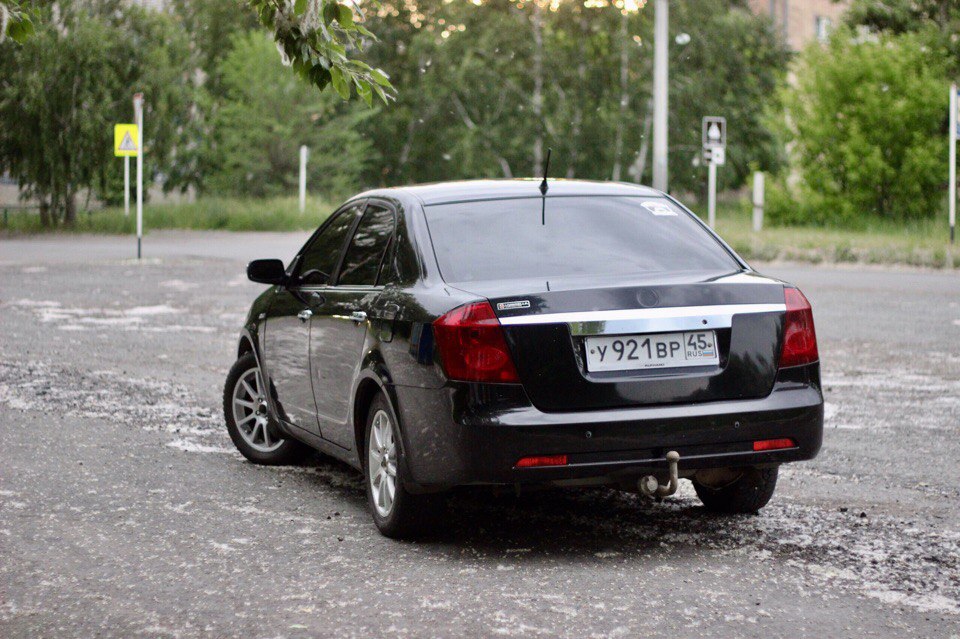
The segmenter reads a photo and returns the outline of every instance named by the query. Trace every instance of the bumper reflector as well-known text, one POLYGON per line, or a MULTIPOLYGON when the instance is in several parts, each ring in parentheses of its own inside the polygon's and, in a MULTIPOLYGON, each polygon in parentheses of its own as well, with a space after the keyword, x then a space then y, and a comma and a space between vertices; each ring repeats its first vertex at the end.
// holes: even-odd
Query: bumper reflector
POLYGON ((753 442, 753 450, 757 452, 780 449, 793 448, 797 446, 796 442, 792 439, 788 438, 781 438, 779 439, 761 440, 753 442))
POLYGON ((569 463, 567 455, 553 455, 551 456, 533 456, 521 458, 515 465, 516 468, 546 467, 553 466, 565 466, 569 463))

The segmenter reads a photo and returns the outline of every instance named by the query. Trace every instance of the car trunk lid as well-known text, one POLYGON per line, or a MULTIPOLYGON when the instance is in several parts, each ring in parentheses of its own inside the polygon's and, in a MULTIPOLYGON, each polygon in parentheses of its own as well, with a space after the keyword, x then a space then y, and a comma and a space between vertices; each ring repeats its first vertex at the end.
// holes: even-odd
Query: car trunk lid
POLYGON ((685 273, 649 275, 626 282, 621 278, 592 278, 589 286, 575 277, 547 282, 523 280, 469 283, 464 290, 488 298, 501 323, 523 386, 536 407, 549 412, 601 409, 756 398, 770 394, 776 378, 785 306, 782 283, 747 272, 731 274, 685 273), (624 338, 630 336, 697 335, 713 332, 718 358, 707 364, 678 367, 675 362, 658 368, 632 368, 628 370, 592 370, 587 355, 588 340, 600 336, 624 338))

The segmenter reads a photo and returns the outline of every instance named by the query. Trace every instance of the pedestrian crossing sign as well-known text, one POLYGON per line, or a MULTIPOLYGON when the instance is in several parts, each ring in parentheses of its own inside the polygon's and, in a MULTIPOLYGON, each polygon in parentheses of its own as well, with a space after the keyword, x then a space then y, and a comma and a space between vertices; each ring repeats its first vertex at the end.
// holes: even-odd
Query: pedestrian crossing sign
POLYGON ((138 154, 138 144, 139 136, 137 124, 116 124, 114 130, 114 149, 116 157, 136 157, 138 154))

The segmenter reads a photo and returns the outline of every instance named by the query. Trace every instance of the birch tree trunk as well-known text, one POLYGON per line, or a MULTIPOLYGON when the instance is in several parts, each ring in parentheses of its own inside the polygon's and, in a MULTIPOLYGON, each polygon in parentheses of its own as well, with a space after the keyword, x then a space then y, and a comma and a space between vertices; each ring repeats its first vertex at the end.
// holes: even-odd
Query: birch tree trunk
POLYGON ((532 164, 533 169, 530 175, 535 177, 539 175, 543 168, 543 87, 544 83, 543 72, 543 64, 544 54, 542 0, 533 0, 533 6, 531 23, 532 27, 534 44, 533 59, 533 77, 534 83, 532 101, 532 108, 536 129, 536 134, 533 147, 532 164))
POLYGON ((643 175, 645 171, 649 149, 650 132, 652 121, 653 102, 651 97, 647 104, 644 120, 641 144, 637 161, 636 183, 642 183, 643 179, 643 175))
MULTIPOLYGON (((586 63, 584 57, 580 56, 577 67, 577 79, 578 83, 574 101, 574 108, 571 127, 571 137, 573 144, 571 145, 569 162, 566 174, 566 179, 573 179, 576 175, 576 168, 579 157, 580 140, 582 132, 583 114, 582 108, 586 81, 586 63)), ((582 6, 581 8, 579 24, 582 42, 586 42, 589 24, 582 6)))
POLYGON ((628 32, 628 14, 625 10, 621 10, 620 39, 620 92, 619 115, 616 126, 614 149, 614 161, 612 175, 612 181, 620 181, 622 170, 622 157, 627 113, 629 105, 628 79, 629 63, 628 32))

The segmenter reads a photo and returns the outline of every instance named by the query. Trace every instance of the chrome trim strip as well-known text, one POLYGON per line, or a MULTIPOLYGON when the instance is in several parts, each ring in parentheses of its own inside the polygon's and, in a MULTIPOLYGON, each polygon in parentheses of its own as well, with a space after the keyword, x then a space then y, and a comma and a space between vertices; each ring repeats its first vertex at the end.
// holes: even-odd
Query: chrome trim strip
POLYGON ((524 315, 500 318, 500 323, 505 326, 535 325, 567 323, 573 336, 592 335, 665 332, 683 330, 708 330, 731 327, 733 315, 781 312, 786 312, 785 304, 734 304, 726 305, 629 309, 524 315))

